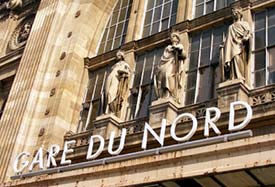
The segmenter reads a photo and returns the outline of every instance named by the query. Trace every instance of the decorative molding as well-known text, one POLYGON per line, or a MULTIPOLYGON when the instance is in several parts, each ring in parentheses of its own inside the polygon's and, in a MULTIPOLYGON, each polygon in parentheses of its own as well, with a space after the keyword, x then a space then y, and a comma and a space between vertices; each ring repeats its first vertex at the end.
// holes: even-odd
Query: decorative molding
POLYGON ((37 5, 38 6, 40 1, 34 0, 0 0, 0 20, 6 18, 11 18, 16 19, 21 17, 30 9, 32 10, 37 9, 37 5))
POLYGON ((23 47, 19 47, 18 49, 14 50, 6 55, 2 57, 0 57, 0 68, 2 64, 7 64, 5 63, 10 62, 10 60, 15 58, 18 59, 22 57, 23 52, 25 48, 25 46, 21 46, 23 47))
POLYGON ((10 40, 7 47, 7 53, 11 51, 15 50, 25 45, 29 36, 34 19, 34 15, 31 15, 29 16, 20 22, 13 32, 11 36, 10 40))
POLYGON ((255 106, 268 104, 267 103, 275 102, 275 85, 273 84, 271 85, 270 85, 263 87, 252 90, 250 94, 250 105, 255 106))

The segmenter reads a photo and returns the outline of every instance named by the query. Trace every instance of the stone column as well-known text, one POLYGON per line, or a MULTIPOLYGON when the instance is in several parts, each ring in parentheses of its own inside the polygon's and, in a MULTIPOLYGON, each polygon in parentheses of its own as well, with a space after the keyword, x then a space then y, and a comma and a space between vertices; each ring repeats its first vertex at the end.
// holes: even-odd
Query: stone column
POLYGON ((115 0, 89 1, 79 1, 75 2, 64 0, 42 0, 33 25, 33 28, 23 55, 5 110, 0 123, 0 140, 3 145, 0 157, 1 163, 0 170, 1 182, 9 176, 14 174, 11 167, 14 159, 17 154, 23 151, 28 151, 32 154, 39 147, 43 145, 47 149, 49 145, 54 143, 62 145, 63 141, 63 137, 67 131, 71 130, 75 131, 79 117, 81 102, 84 95, 84 89, 87 84, 88 78, 88 73, 84 68, 83 58, 88 56, 88 50, 92 56, 95 54, 96 48, 115 2, 115 0))
POLYGON ((37 14, 35 22, 25 50, 12 87, 10 93, 6 106, 5 110, 2 116, 0 123, 0 141, 2 144, 1 150, 2 154, 0 156, 1 163, 0 168, 0 181, 2 181, 6 178, 6 174, 8 167, 9 169, 12 165, 9 163, 13 161, 10 159, 15 146, 16 140, 22 141, 21 145, 24 141, 24 137, 18 137, 20 127, 27 127, 22 123, 23 121, 24 113, 27 113, 26 108, 28 103, 34 96, 30 97, 32 88, 39 64, 42 57, 41 47, 45 45, 48 38, 50 27, 46 26, 53 21, 55 13, 50 11, 45 11, 45 7, 51 7, 53 8, 57 6, 56 0, 48 0, 46 1, 42 1, 40 7, 40 13, 37 14))

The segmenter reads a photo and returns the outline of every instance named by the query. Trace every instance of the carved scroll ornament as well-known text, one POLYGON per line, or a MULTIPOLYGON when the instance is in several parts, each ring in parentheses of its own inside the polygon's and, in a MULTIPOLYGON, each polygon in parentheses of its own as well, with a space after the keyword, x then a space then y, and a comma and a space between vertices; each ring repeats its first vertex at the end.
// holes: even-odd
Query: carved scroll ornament
POLYGON ((25 45, 30 34, 34 18, 34 17, 30 16, 32 17, 27 18, 20 23, 19 24, 16 28, 12 34, 11 38, 8 44, 8 48, 7 50, 8 52, 14 50, 15 50, 25 45))

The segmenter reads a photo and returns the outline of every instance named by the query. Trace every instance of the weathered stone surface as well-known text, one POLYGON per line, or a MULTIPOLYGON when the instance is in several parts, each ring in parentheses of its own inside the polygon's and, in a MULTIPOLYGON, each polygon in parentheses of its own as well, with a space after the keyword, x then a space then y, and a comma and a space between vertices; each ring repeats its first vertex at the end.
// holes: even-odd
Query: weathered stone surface
MULTIPOLYGON (((35 13, 35 7, 22 14, 14 14, 10 17, 0 17, 0 80, 16 75, 0 123, 0 140, 1 144, 0 165, 0 181, 2 186, 67 186, 127 186, 193 177, 271 165, 275 164, 274 156, 275 132, 274 128, 275 86, 271 85, 260 89, 254 90, 239 81, 230 81, 220 85, 218 89, 218 98, 213 100, 188 106, 179 105, 172 100, 157 100, 151 104, 149 117, 143 119, 128 121, 109 115, 98 117, 94 123, 94 131, 76 133, 85 88, 88 82, 88 69, 92 70, 108 66, 114 62, 117 49, 101 55, 96 56, 97 47, 116 0, 88 0, 78 1, 56 0, 41 0, 26 45, 7 53, 7 47, 13 32, 28 13, 35 13), (65 140, 76 139, 75 153, 69 156, 76 163, 85 159, 89 137, 94 134, 102 134, 106 140, 111 131, 115 130, 118 134, 123 127, 134 130, 128 132, 126 139, 125 152, 141 151, 142 129, 145 121, 150 123, 159 133, 161 119, 165 117, 168 121, 165 143, 169 145, 176 143, 169 137, 170 123, 179 113, 189 112, 198 118, 198 130, 194 137, 195 141, 202 138, 205 112, 207 107, 218 106, 222 112, 222 116, 217 125, 223 133, 227 133, 229 103, 236 100, 247 101, 253 108, 254 117, 248 127, 253 130, 254 136, 249 138, 150 156, 60 173, 39 176, 11 181, 9 177, 15 174, 11 167, 14 159, 20 152, 27 151, 34 153, 42 144, 46 147, 52 144, 58 144, 62 146, 65 140), (54 87, 56 94, 50 94, 54 87), (45 110, 51 111, 45 116, 45 110)), ((168 45, 169 41, 168 37, 170 32, 175 29, 179 31, 186 51, 189 51, 189 33, 206 29, 225 22, 231 21, 229 14, 231 6, 192 20, 192 1, 179 0, 178 24, 169 29, 142 39, 143 19, 146 6, 145 0, 134 1, 129 22, 129 28, 125 43, 121 47, 125 52, 125 59, 134 70, 136 56, 154 48, 168 45)), ((251 12, 261 8, 274 5, 274 1, 270 0, 252 1, 247 0, 235 2, 232 6, 242 6, 245 19, 252 25, 253 21, 251 12)), ((178 135, 182 136, 190 130, 190 121, 184 119, 177 130, 178 135)), ((244 110, 239 109, 236 116, 236 123, 243 121, 244 110)), ((148 141, 151 149, 160 145, 153 138, 149 136, 148 141)), ((125 116, 129 101, 121 108, 121 116, 125 116)), ((185 70, 190 65, 187 59, 185 70)))

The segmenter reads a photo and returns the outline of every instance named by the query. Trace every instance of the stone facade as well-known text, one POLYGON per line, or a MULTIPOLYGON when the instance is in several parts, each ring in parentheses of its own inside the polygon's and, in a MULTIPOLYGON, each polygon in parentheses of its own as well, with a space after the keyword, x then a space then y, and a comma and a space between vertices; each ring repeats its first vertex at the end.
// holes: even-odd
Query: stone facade
MULTIPOLYGON (((209 29, 217 25, 225 25, 232 22, 230 14, 232 7, 242 7, 243 17, 250 25, 254 25, 253 14, 258 11, 275 5, 275 0, 247 0, 237 1, 226 7, 200 17, 194 18, 195 1, 178 0, 176 23, 169 28, 146 37, 142 37, 143 21, 145 17, 146 5, 146 0, 133 1, 124 44, 119 47, 105 53, 97 55, 98 46, 113 9, 116 5, 117 0, 43 0, 37 1, 23 0, 23 4, 15 9, 5 9, 3 5, 9 1, 0 1, 0 9, 3 8, 3 14, 0 13, 0 81, 4 85, 1 91, 3 110, 0 122, 0 181, 2 186, 133 186, 160 183, 164 186, 171 186, 166 181, 194 178, 202 186, 211 186, 211 181, 217 182, 214 178, 222 178, 223 174, 238 171, 256 172, 255 169, 275 166, 275 143, 275 128, 272 121, 275 114, 275 85, 271 84, 258 88, 238 80, 220 83, 215 91, 216 96, 206 101, 187 104, 185 102, 177 103, 170 98, 153 101, 147 106, 147 115, 136 118, 139 109, 132 108, 131 99, 140 93, 135 88, 135 79, 134 75, 138 57, 157 48, 162 48, 170 44, 169 35, 176 30, 187 53, 191 51, 191 34, 209 29), (101 134, 107 141, 111 130, 120 133, 123 127, 127 129, 126 143, 123 154, 141 151, 142 132, 144 127, 144 122, 149 122, 155 130, 159 133, 162 118, 166 118, 168 122, 165 138, 165 145, 172 145, 176 143, 169 135, 171 123, 176 116, 185 112, 191 113, 198 119, 199 125, 196 133, 192 140, 203 139, 203 127, 206 108, 215 106, 220 108, 222 115, 217 124, 223 135, 227 133, 229 103, 239 100, 244 101, 251 105, 253 110, 253 116, 252 120, 247 128, 253 130, 253 136, 240 139, 146 156, 138 158, 103 164, 62 172, 43 173, 32 176, 17 177, 12 168, 13 163, 17 155, 24 151, 31 152, 31 159, 42 145, 47 149, 50 145, 55 144, 63 145, 65 141, 76 140, 73 154, 67 156, 75 164, 84 162, 90 135, 101 134), (89 81, 95 72, 105 68, 110 68, 116 61, 116 54, 119 49, 125 51, 125 59, 133 73, 130 78, 127 99, 123 101, 119 117, 110 114, 97 116, 92 120, 87 121, 92 102, 85 101, 89 81), (127 118, 128 112, 135 116, 127 118)), ((187 119, 182 121, 177 133, 179 136, 188 133, 191 122, 187 119)), ((242 108, 238 108, 236 114, 236 122, 240 122, 245 114, 242 108)), ((150 136, 148 140, 149 149, 157 148, 159 144, 150 136)), ((181 100, 186 101, 188 80, 187 75, 184 80, 185 91, 181 96, 181 100)), ((190 66, 190 54, 188 54, 184 64, 186 71, 190 66)), ((99 159, 109 158, 106 147, 99 159)), ((252 79, 253 73, 251 67, 248 72, 248 79, 252 79)), ((253 67, 254 60, 250 59, 247 66, 253 67)), ((247 183, 256 187, 260 181, 247 183)), ((141 90, 147 85, 137 87, 141 90)), ((118 144, 119 136, 114 140, 118 144)), ((58 161, 62 158, 59 154, 58 161)))

